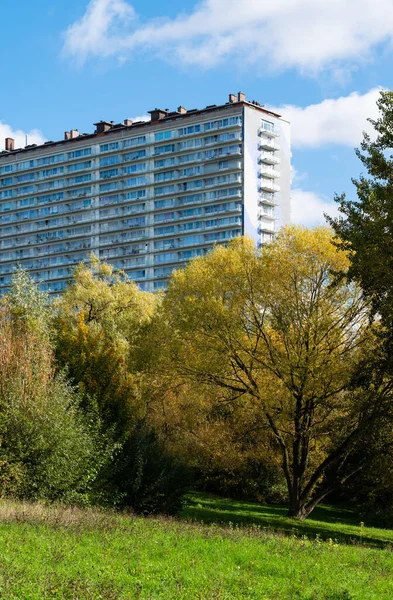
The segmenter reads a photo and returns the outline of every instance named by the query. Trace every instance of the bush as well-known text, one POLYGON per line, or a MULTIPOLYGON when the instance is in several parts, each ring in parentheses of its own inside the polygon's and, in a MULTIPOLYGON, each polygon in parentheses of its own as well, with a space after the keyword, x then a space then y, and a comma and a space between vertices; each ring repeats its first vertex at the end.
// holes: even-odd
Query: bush
POLYGON ((98 471, 95 443, 88 426, 78 408, 78 401, 72 388, 62 376, 57 376, 52 380, 50 388, 46 392, 45 398, 40 398, 40 402, 31 401, 27 403, 18 395, 9 394, 7 405, 0 415, 2 423, 0 454, 0 493, 26 499, 43 499, 86 504, 89 500, 89 491, 98 471))
POLYGON ((56 374, 49 321, 48 300, 24 272, 16 272, 10 292, 1 298, 0 307, 0 495, 31 499, 61 500, 68 502, 87 502, 90 488, 99 468, 97 446, 91 425, 79 409, 79 399, 75 392, 62 374, 56 374))
POLYGON ((206 491, 237 499, 271 503, 283 503, 287 501, 287 493, 285 481, 279 468, 275 465, 270 465, 259 460, 254 460, 250 458, 241 462, 232 469, 222 468, 203 472, 200 476, 200 488, 206 491))
POLYGON ((132 508, 136 513, 151 514, 163 513, 168 514, 176 514, 182 506, 185 493, 190 489, 192 479, 190 470, 185 467, 180 461, 166 452, 155 433, 143 423, 139 423, 133 432, 115 453, 114 459, 106 475, 105 485, 108 491, 108 498, 112 497, 112 501, 118 508, 132 508))

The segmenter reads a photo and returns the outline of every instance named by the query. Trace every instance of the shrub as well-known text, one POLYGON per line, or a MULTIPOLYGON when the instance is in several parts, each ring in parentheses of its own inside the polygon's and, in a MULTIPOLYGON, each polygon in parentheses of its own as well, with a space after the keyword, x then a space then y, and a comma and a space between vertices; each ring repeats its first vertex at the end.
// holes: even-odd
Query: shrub
POLYGON ((189 489, 192 481, 191 472, 176 458, 166 452, 155 433, 143 423, 139 423, 133 432, 117 450, 112 464, 107 471, 105 484, 114 504, 120 508, 132 508, 136 513, 153 514, 161 513, 168 514, 176 514, 182 506, 184 495, 189 489))

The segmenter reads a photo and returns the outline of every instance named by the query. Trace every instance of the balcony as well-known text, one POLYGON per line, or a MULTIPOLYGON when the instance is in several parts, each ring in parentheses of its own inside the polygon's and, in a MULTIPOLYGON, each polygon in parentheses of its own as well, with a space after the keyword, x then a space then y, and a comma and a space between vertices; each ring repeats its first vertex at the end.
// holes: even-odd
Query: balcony
POLYGON ((258 220, 267 219, 271 220, 275 220, 275 216, 273 210, 268 211, 267 206, 265 209, 262 207, 257 216, 258 218, 258 220))
POLYGON ((270 165, 262 165, 260 171, 260 176, 262 177, 266 177, 272 179, 278 178, 280 176, 280 172, 276 170, 270 165))
POLYGON ((279 157, 275 156, 274 152, 270 151, 264 151, 259 158, 259 163, 262 164, 262 163, 272 165, 276 165, 280 164, 281 160, 279 157))
POLYGON ((262 192, 266 191, 269 192, 279 192, 280 190, 280 186, 276 185, 272 180, 268 179, 262 179, 261 182, 259 191, 262 192))
POLYGON ((281 148, 280 147, 274 139, 266 137, 267 138, 263 137, 265 138, 261 139, 258 145, 258 148, 261 152, 262 150, 273 151, 277 151, 281 148))
POLYGON ((258 135, 261 136, 277 137, 280 135, 279 134, 278 130, 274 128, 274 126, 268 128, 261 126, 258 130, 258 135))
POLYGON ((264 245, 272 242, 274 238, 274 236, 273 232, 266 233, 262 232, 264 233, 260 233, 260 239, 258 243, 258 247, 260 247, 264 245))
MULTIPOLYGON (((259 224, 258 229, 258 234, 262 236, 266 235, 267 237, 268 235, 273 236, 274 234, 274 230, 266 224, 267 225, 261 224, 259 224)), ((273 223, 270 224, 273 226, 273 223)))

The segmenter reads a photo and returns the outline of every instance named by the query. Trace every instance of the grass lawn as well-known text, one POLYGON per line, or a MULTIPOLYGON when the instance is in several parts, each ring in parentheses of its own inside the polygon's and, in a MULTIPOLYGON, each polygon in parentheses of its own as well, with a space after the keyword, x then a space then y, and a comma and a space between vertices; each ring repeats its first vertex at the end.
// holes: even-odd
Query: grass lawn
POLYGON ((370 527, 365 523, 361 523, 359 517, 352 510, 325 505, 319 505, 305 522, 287 517, 287 507, 260 504, 232 500, 208 494, 189 494, 187 505, 180 516, 200 522, 237 526, 257 525, 264 530, 282 532, 300 537, 304 535, 313 538, 317 536, 325 540, 331 539, 340 543, 358 543, 374 547, 384 547, 393 545, 393 530, 370 527))
MULTIPOLYGON (((280 509, 226 500, 204 495, 193 495, 183 513, 183 519, 147 519, 101 511, 74 509, 0 501, 0 599, 37 600, 47 598, 84 600, 157 599, 264 599, 343 600, 360 599, 391 600, 393 596, 393 553, 387 548, 370 548, 364 545, 335 542, 340 538, 348 542, 360 528, 352 514, 322 507, 313 520, 300 525, 309 527, 309 538, 273 532, 272 528, 290 530, 294 527, 280 509), (314 534, 329 535, 330 539, 323 541, 314 534), (201 518, 211 524, 187 521, 201 518), (234 525, 246 523, 244 527, 234 525)), ((393 539, 393 532, 365 527, 362 536, 372 543, 385 544, 393 539)))

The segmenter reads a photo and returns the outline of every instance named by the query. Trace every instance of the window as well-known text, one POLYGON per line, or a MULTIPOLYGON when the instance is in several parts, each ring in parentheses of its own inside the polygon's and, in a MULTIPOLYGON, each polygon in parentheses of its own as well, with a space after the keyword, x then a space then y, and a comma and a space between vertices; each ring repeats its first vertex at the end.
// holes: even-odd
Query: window
POLYGON ((205 240, 208 241, 224 241, 241 235, 241 230, 239 229, 235 229, 237 230, 232 230, 220 232, 214 232, 206 234, 205 235, 205 240))
POLYGON ((189 221, 191 222, 182 223, 178 225, 179 231, 184 232, 188 231, 192 231, 202 229, 204 228, 204 221, 189 221))
POLYGON ((100 152, 104 152, 116 150, 120 147, 120 143, 118 142, 113 142, 109 143, 100 145, 100 152))
POLYGON ((203 244, 204 240, 203 235, 190 235, 192 236, 183 237, 179 239, 179 245, 181 246, 185 246, 203 244))
POLYGON ((189 135, 197 133, 201 131, 201 125, 199 124, 195 125, 182 128, 179 129, 178 132, 180 136, 187 135, 189 135))
POLYGON ((155 201, 154 203, 154 207, 157 209, 169 208, 175 206, 175 198, 167 198, 167 199, 155 201))
POLYGON ((91 174, 92 173, 87 173, 87 174, 75 176, 75 177, 68 178, 67 182, 70 185, 81 183, 88 181, 90 181, 92 177, 91 174))
POLYGON ((176 219, 175 218, 175 213, 173 212, 163 212, 165 213, 161 213, 154 215, 154 222, 157 223, 165 222, 176 219))
POLYGON ((232 118, 227 118, 220 120, 208 122, 204 124, 204 127, 205 131, 217 129, 222 127, 226 127, 240 124, 241 122, 241 118, 239 117, 230 117, 232 118))
POLYGON ((145 278, 145 270, 143 269, 141 270, 140 270, 128 272, 128 276, 133 280, 137 280, 140 279, 145 278))
POLYGON ((177 144, 178 150, 182 150, 184 149, 197 147, 202 145, 204 143, 203 142, 202 138, 194 138, 196 139, 187 140, 180 142, 177 144))
POLYGON ((174 225, 169 225, 171 226, 160 227, 156 227, 154 230, 154 234, 157 236, 170 234, 175 232, 175 228, 174 225))
POLYGON ((154 290, 164 290, 168 288, 168 282, 164 281, 155 281, 154 284, 154 290))
POLYGON ((119 170, 118 168, 115 168, 104 171, 100 171, 100 178, 102 179, 106 179, 114 177, 118 175, 119 174, 119 170))
POLYGON ((64 197, 64 193, 62 192, 58 192, 60 193, 49 194, 38 196, 38 203, 40 204, 44 204, 50 202, 55 202, 63 199, 64 197))
POLYGON ((144 216, 140 217, 137 217, 126 219, 125 218, 123 222, 125 226, 130 227, 137 227, 144 226, 146 220, 144 216))
POLYGON ((145 157, 146 155, 146 150, 144 149, 140 149, 142 150, 137 150, 133 152, 128 153, 123 155, 123 160, 126 161, 136 160, 136 159, 145 157))
POLYGON ((135 191, 127 192, 124 196, 124 197, 126 200, 130 200, 142 198, 146 197, 146 190, 139 190, 135 191))
POLYGON ((166 130, 168 131, 158 132, 155 135, 155 141, 160 141, 170 139, 173 137, 174 132, 171 130, 166 130))
MULTIPOLYGON (((16 181, 19 183, 30 181, 34 180, 35 176, 34 173, 25 173, 27 174, 20 175, 16 177, 16 181)), ((12 181, 12 178, 6 178, 8 179, 12 181)), ((3 179, 2 181, 4 181, 3 179)))
POLYGON ((168 144, 170 145, 158 146, 154 147, 154 154, 158 155, 167 153, 174 152, 175 150, 175 145, 173 144, 168 144))
POLYGON ((120 161, 120 156, 118 155, 111 155, 113 156, 109 156, 101 158, 100 157, 99 163, 100 167, 104 167, 114 165, 119 163, 120 161))
POLYGON ((176 247, 176 241, 173 237, 168 239, 160 240, 155 242, 154 245, 154 250, 165 250, 172 249, 176 247))
POLYGON ((54 155, 37 159, 37 166, 40 166, 47 165, 65 161, 65 154, 56 154, 58 155, 54 155))
POLYGON ((67 166, 67 171, 70 172, 75 172, 86 169, 91 167, 91 161, 89 160, 90 161, 85 161, 77 163, 67 166))
POLYGON ((123 173, 126 174, 132 174, 130 173, 145 171, 146 169, 146 164, 145 162, 143 163, 138 163, 124 167, 123 169, 123 173))
POLYGON ((180 170, 180 173, 181 177, 186 177, 201 174, 202 172, 202 167, 198 165, 199 166, 190 167, 183 169, 180 170))
POLYGON ((163 186, 155 187, 154 190, 155 195, 162 195, 170 193, 173 193, 175 190, 175 186, 173 185, 167 185, 163 186))
POLYGON ((157 277, 169 277, 171 274, 173 269, 171 268, 173 267, 160 267, 154 269, 154 276, 157 277))
MULTIPOLYGON (((0 175, 12 172, 13 170, 13 165, 6 165, 2 167, 0 167, 0 175)), ((30 162, 34 162, 32 161, 27 161, 30 162)))
POLYGON ((188 196, 180 197, 179 200, 179 205, 184 205, 196 203, 203 202, 205 198, 205 195, 201 193, 197 193, 199 194, 192 194, 188 196))
POLYGON ((135 177, 125 180, 124 183, 126 187, 131 187, 143 185, 146 185, 147 181, 145 176, 137 176, 139 177, 135 177))
POLYGON ((154 161, 154 166, 155 168, 159 168, 171 166, 175 165, 175 158, 173 157, 168 157, 170 158, 161 159, 154 161))
POLYGON ((89 148, 80 149, 73 151, 67 153, 69 159, 76 158, 80 157, 85 156, 91 155, 91 147, 89 148))
POLYGON ((173 179, 177 176, 175 171, 163 171, 165 172, 155 173, 154 176, 154 182, 158 182, 165 181, 173 179))
POLYGON ((261 128, 266 131, 274 133, 275 130, 274 123, 269 122, 264 120, 262 120, 261 124, 261 128))
POLYGON ((105 191, 110 191, 118 189, 120 185, 120 182, 116 181, 117 182, 113 182, 102 184, 100 184, 100 192, 105 191))
POLYGON ((146 136, 138 136, 140 137, 129 138, 131 139, 124 140, 124 148, 128 147, 132 147, 146 143, 146 136))
POLYGON ((184 218, 188 218, 199 215, 202 215, 203 212, 201 207, 196 207, 198 208, 188 209, 178 211, 178 218, 182 219, 184 218))
POLYGON ((104 196, 100 197, 100 206, 104 206, 108 205, 115 204, 122 201, 121 195, 120 197, 119 194, 114 194, 116 195, 104 196))
POLYGON ((157 264, 176 262, 177 262, 178 258, 178 257, 177 253, 167 253, 159 254, 154 256, 154 263, 157 264))

